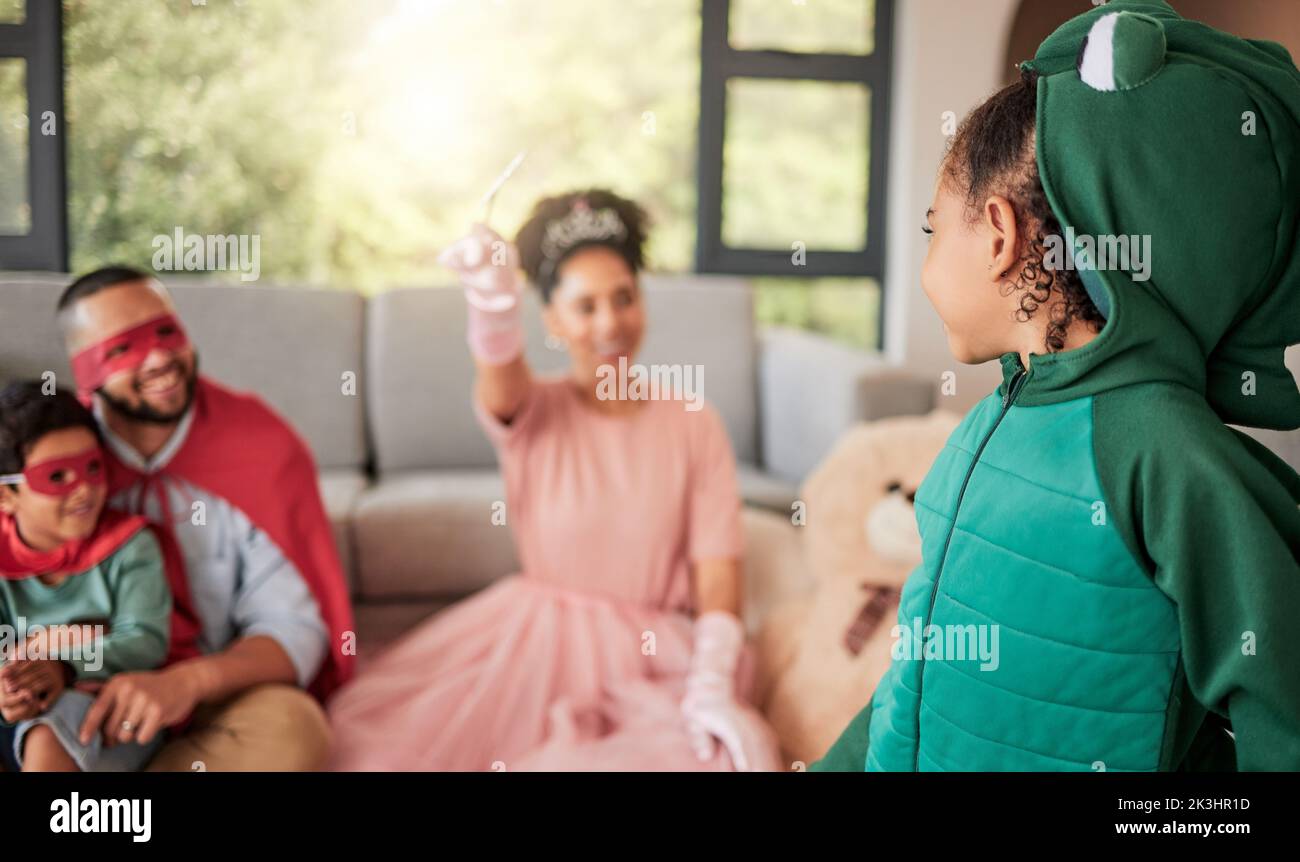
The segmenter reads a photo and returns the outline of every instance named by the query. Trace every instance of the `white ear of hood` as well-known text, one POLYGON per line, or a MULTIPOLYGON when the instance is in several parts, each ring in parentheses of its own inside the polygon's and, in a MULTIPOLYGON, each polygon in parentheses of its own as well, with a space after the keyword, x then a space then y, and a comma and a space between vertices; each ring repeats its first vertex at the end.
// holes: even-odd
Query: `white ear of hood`
POLYGON ((1114 63, 1114 39, 1117 21, 1120 13, 1116 12, 1101 16, 1090 29, 1078 69, 1081 79, 1089 86, 1099 91, 1111 92, 1116 90, 1114 63))

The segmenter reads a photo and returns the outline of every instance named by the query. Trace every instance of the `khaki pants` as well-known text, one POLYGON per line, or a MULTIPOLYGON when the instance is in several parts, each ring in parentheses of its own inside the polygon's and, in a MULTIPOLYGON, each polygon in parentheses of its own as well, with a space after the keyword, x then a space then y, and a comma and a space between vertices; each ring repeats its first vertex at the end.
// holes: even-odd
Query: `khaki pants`
POLYGON ((148 766, 148 771, 309 771, 320 769, 329 755, 331 733, 325 713, 315 699, 301 689, 283 684, 262 684, 243 691, 223 703, 200 706, 185 733, 170 739, 148 766))

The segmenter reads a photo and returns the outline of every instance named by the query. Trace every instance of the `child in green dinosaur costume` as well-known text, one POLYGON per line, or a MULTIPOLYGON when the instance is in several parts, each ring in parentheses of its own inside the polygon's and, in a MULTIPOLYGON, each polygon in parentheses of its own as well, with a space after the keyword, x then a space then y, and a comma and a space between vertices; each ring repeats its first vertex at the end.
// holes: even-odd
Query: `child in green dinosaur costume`
POLYGON ((1182 18, 1160 0, 1118 0, 1066 22, 1021 67, 1021 81, 998 93, 965 120, 943 164, 926 230, 933 233, 922 279, 960 362, 1000 359, 1004 382, 963 419, 915 497, 924 560, 903 589, 894 661, 868 704, 813 770, 898 771, 1300 769, 1300 476, 1263 446, 1225 423, 1275 429, 1300 429, 1300 392, 1283 354, 1300 336, 1300 71, 1276 43, 1241 39, 1182 18))

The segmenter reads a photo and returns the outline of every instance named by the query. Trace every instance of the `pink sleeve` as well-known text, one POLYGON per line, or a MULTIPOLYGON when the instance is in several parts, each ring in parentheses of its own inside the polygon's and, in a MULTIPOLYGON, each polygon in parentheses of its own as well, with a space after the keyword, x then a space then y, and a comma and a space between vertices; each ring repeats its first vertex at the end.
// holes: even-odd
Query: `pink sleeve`
POLYGON ((540 424, 545 411, 546 391, 546 384, 540 381, 534 380, 517 412, 508 423, 503 422, 484 407, 476 394, 472 397, 474 413, 478 423, 494 447, 499 450, 510 448, 528 435, 530 429, 540 424))
POLYGON ((725 427, 719 414, 707 403, 703 410, 689 414, 688 420, 694 442, 689 495, 688 548, 691 562, 719 559, 739 559, 743 554, 743 534, 741 524, 741 504, 734 456, 725 427))

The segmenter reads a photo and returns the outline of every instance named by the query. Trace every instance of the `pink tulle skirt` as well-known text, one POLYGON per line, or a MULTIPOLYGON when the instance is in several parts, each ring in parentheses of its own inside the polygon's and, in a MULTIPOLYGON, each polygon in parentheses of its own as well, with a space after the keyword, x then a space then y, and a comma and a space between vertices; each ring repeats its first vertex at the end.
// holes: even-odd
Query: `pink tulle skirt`
POLYGON ((438 614, 363 667, 357 678, 333 697, 328 708, 335 735, 332 769, 344 770, 407 771, 411 770, 584 771, 623 770, 730 771, 731 759, 720 747, 711 760, 702 762, 693 754, 679 710, 691 650, 691 621, 687 616, 596 595, 559 589, 526 577, 513 575, 438 614))

